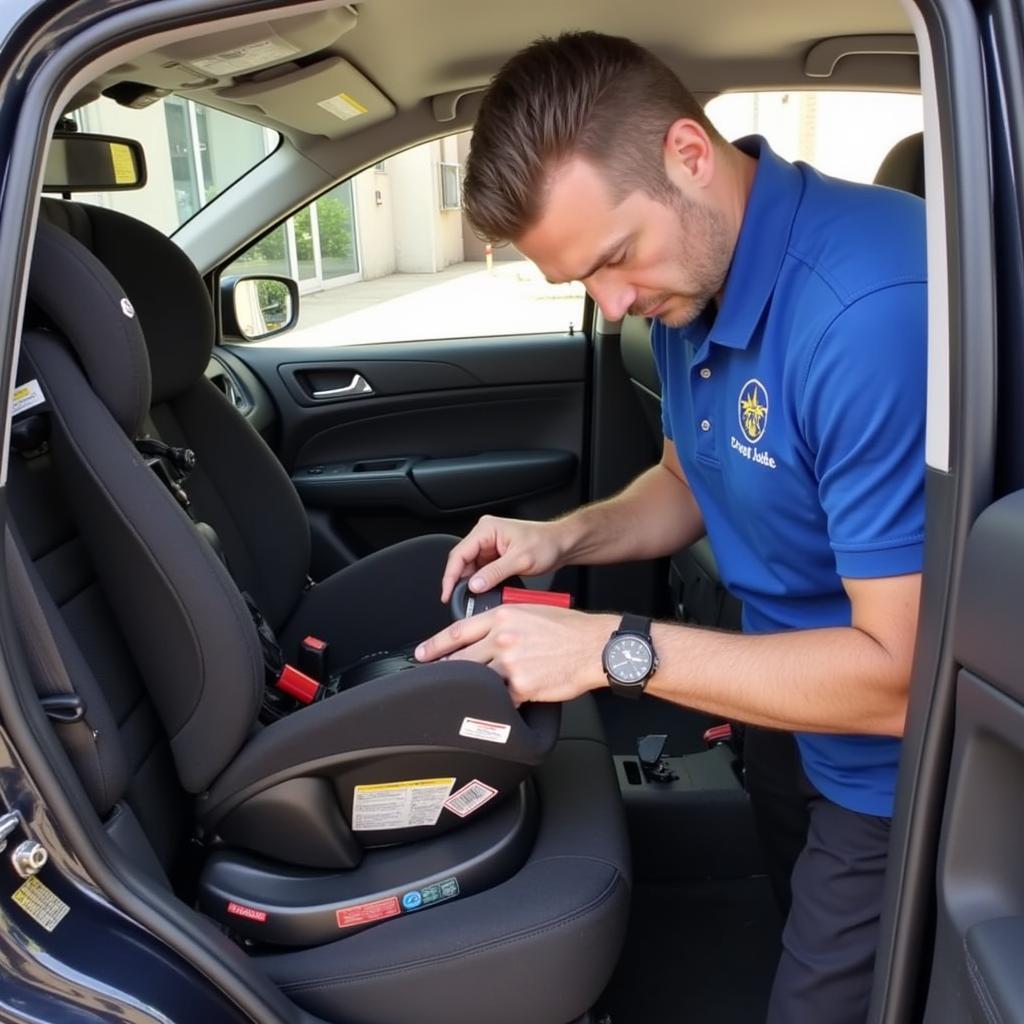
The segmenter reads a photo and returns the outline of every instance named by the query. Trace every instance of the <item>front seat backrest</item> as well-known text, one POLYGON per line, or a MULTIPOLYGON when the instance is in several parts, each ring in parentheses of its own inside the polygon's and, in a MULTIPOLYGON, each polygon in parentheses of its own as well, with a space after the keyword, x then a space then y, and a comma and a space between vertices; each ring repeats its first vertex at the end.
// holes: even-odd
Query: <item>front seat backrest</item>
POLYGON ((110 271, 132 304, 142 330, 150 367, 152 396, 148 414, 157 433, 167 443, 195 449, 200 457, 187 486, 198 517, 215 528, 236 581, 251 595, 275 630, 288 618, 300 598, 309 567, 310 543, 306 513, 284 469, 259 435, 204 376, 216 336, 213 309, 204 282, 187 256, 171 241, 149 225, 113 210, 44 198, 40 217, 75 237, 110 271))
POLYGON ((873 183, 908 192, 924 198, 925 193, 923 136, 920 132, 903 139, 892 147, 880 165, 873 183))
POLYGON ((79 242, 49 224, 39 223, 28 296, 64 334, 74 338, 78 362, 57 335, 38 331, 26 335, 25 353, 37 369, 49 397, 55 427, 50 436, 53 459, 74 498, 80 532, 92 551, 106 553, 95 565, 134 659, 145 677, 166 730, 182 785, 191 792, 201 792, 220 773, 246 740, 263 698, 263 660, 249 613, 230 576, 211 548, 198 542, 194 529, 168 491, 156 482, 131 440, 146 414, 150 392, 145 344, 135 312, 119 284, 79 242))

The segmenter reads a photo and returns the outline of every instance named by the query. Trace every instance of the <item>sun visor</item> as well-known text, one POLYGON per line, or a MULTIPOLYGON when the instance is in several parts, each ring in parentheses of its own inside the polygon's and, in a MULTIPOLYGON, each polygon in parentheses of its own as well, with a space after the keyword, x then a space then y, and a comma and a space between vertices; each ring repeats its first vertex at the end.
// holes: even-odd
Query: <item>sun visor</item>
POLYGON ((336 138, 392 117, 395 112, 395 105, 360 72, 343 57, 331 57, 306 67, 297 69, 269 79, 247 82, 217 90, 217 95, 233 102, 257 107, 268 117, 307 133, 336 138))

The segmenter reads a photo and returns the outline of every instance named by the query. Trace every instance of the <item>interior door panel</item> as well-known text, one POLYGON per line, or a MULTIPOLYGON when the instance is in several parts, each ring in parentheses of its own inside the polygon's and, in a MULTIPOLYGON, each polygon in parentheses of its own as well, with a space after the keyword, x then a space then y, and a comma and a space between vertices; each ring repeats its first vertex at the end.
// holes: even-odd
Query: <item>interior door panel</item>
POLYGON ((1019 491, 990 506, 973 525, 966 551, 963 580, 957 602, 955 649, 958 665, 955 736, 938 859, 938 913, 934 961, 925 1017, 926 1024, 960 1021, 1024 1021, 1020 952, 1024 938, 1024 826, 1020 795, 1024 788, 1024 635, 1020 628, 1021 581, 1024 577, 1024 491, 1019 491))
POLYGON ((324 348, 225 346, 228 359, 254 375, 275 410, 277 429, 274 447, 309 510, 313 534, 315 574, 327 573, 367 553, 405 538, 429 532, 464 533, 486 512, 526 518, 550 518, 577 506, 585 499, 585 432, 589 347, 584 334, 468 339, 324 348))

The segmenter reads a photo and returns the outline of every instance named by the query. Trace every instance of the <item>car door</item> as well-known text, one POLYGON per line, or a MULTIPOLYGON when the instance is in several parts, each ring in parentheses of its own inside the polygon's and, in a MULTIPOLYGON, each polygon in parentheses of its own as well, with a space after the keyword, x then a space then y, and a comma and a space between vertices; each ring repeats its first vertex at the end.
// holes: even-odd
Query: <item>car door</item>
MULTIPOLYGON (((604 448, 643 429, 640 409, 630 393, 620 402, 610 381, 621 371, 594 340, 582 285, 552 286, 513 249, 493 250, 474 238, 460 208, 458 169, 467 145, 465 133, 412 148, 336 186, 260 239, 221 270, 221 313, 234 302, 230 286, 239 276, 276 272, 298 280, 299 319, 294 330, 249 342, 230 316, 208 374, 263 433, 290 475, 308 511, 314 546, 313 576, 325 575, 367 554, 409 537, 429 533, 465 534, 484 513, 548 520, 625 483, 655 458, 651 443, 615 447, 613 473, 606 472, 604 448)), ((586 607, 585 579, 568 569, 557 582, 586 607)), ((649 591, 636 598, 645 609, 653 599, 649 591)))
MULTIPOLYGON (((1024 1021, 1024 978, 1019 967, 1024 940, 1024 821, 1019 810, 1024 784, 1024 661, 1020 601, 1024 572, 1024 461, 1020 444, 1024 375, 1022 259, 1024 232, 1019 181, 1024 165, 1021 4, 996 0, 976 7, 947 3, 921 6, 936 53, 933 86, 943 146, 928 153, 929 190, 941 168, 946 202, 943 211, 931 210, 930 228, 946 214, 948 267, 930 275, 934 298, 949 302, 949 395, 934 386, 930 397, 928 547, 925 594, 894 835, 889 894, 870 1020, 891 1022, 1024 1021)), ((932 370, 945 370, 943 353, 936 349, 932 370)))

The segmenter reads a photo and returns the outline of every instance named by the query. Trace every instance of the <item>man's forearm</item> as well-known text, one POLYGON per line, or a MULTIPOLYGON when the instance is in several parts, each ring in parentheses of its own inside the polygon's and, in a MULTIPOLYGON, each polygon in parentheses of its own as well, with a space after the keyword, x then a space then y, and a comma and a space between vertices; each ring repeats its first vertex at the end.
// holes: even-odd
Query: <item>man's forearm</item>
POLYGON ((853 627, 816 629, 766 635, 743 635, 656 622, 651 631, 661 664, 647 687, 647 693, 712 714, 757 725, 788 730, 902 736, 910 667, 908 659, 895 657, 871 636, 853 627))
POLYGON ((689 486, 660 462, 646 471, 616 496, 581 508, 560 520, 567 533, 565 564, 605 564, 662 557, 689 545, 705 534, 703 519, 689 486))

